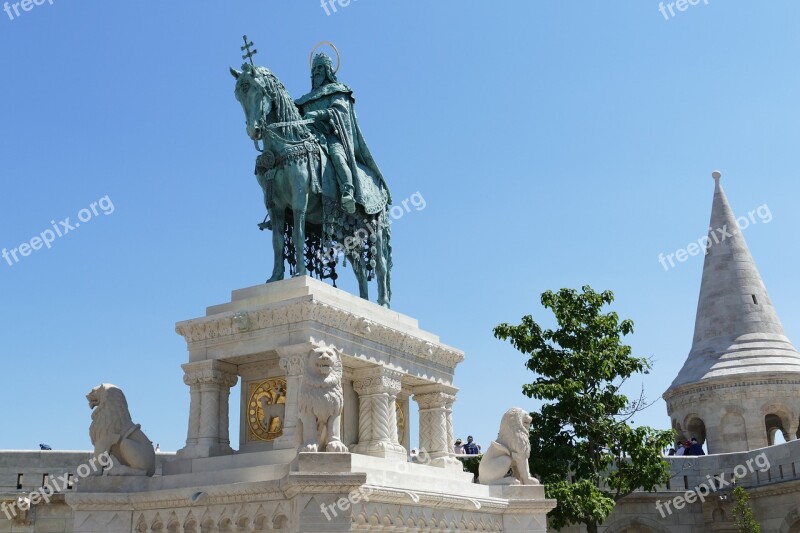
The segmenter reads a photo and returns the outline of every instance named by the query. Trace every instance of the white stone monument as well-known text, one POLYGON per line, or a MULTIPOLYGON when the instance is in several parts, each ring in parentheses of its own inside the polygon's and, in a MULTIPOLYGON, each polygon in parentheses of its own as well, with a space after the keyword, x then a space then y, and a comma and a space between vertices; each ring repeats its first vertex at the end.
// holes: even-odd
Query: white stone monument
POLYGON ((383 531, 497 531, 534 533, 546 531, 546 514, 556 503, 545 499, 543 485, 489 486, 476 484, 453 455, 452 411, 458 390, 453 385, 454 369, 464 358, 463 353, 440 342, 437 336, 419 329, 417 321, 307 277, 234 291, 231 303, 209 307, 205 317, 179 323, 176 328, 188 343, 189 361, 183 367, 191 399, 186 444, 173 462, 164 464, 160 477, 88 477, 67 500, 74 511, 76 532, 93 533, 137 532, 284 531, 288 532, 383 531), (229 431, 230 390, 241 382, 240 450, 231 449, 229 431), (409 462, 409 410, 412 397, 419 410, 419 458, 409 462), (321 452, 308 454, 300 450, 315 448, 321 452), (319 382, 340 382, 329 387, 319 382))

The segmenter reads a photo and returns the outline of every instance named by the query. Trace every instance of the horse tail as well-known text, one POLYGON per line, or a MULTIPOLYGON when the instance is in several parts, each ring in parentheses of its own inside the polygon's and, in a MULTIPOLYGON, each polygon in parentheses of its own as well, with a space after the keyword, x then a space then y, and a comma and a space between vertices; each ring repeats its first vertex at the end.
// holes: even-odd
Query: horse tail
POLYGON ((391 233, 388 218, 385 218, 383 222, 383 247, 382 254, 383 254, 386 266, 386 294, 388 301, 391 301, 392 292, 391 287, 391 280, 392 260, 391 233))

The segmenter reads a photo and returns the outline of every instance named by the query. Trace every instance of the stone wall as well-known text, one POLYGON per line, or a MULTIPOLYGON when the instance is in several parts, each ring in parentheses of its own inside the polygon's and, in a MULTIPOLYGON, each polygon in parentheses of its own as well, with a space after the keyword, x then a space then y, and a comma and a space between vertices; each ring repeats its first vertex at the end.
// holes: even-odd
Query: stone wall
MULTIPOLYGON (((0 451, 0 533, 71 533, 73 529, 73 512, 65 501, 65 495, 73 491, 80 480, 78 470, 81 465, 88 465, 92 458, 92 453, 87 451, 0 451), (19 497, 29 497, 30 493, 37 491, 49 482, 58 486, 49 502, 42 502, 32 506, 26 511, 21 510, 16 504, 19 497), (65 488, 60 478, 69 480, 65 488)), ((157 473, 161 473, 161 466, 164 461, 174 456, 173 454, 158 454, 157 473)))
MULTIPOLYGON (((607 533, 704 533, 712 531, 736 531, 732 519, 733 500, 731 494, 734 474, 745 474, 735 483, 747 489, 756 520, 761 524, 763 533, 800 533, 800 440, 747 452, 692 457, 667 457, 672 467, 671 481, 654 493, 637 492, 621 501, 599 531, 607 533), (688 491, 701 493, 703 497, 686 497, 688 491), (680 509, 675 509, 677 501, 680 509)), ((574 527, 561 530, 565 533, 585 532, 585 528, 574 527)))

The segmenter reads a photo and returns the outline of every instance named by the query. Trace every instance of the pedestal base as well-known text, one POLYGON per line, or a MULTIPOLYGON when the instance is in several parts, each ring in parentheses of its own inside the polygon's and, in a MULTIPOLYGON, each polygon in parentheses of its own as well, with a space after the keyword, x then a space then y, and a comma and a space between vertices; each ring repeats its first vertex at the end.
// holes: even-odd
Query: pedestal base
POLYGON ((379 442, 378 443, 362 444, 358 444, 352 447, 351 451, 357 454, 399 461, 405 461, 409 455, 403 446, 379 442))
POLYGON ((485 486, 471 483, 472 474, 432 466, 347 453, 301 453, 293 463, 284 463, 286 452, 264 452, 177 462, 175 467, 164 467, 165 475, 152 478, 94 478, 66 497, 74 512, 76 533, 126 533, 151 530, 232 531, 238 527, 248 531, 275 530, 302 533, 326 533, 352 531, 444 530, 453 532, 480 531, 501 531, 513 533, 546 533, 546 513, 555 506, 555 500, 545 500, 543 486, 485 486))

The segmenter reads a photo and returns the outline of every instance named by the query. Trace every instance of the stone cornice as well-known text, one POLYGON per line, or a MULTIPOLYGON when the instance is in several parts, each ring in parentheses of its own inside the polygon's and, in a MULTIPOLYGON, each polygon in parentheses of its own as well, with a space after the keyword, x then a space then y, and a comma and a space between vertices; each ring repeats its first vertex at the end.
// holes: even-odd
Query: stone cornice
POLYGON ((221 339, 243 333, 251 333, 279 326, 284 326, 308 321, 339 330, 440 365, 451 369, 464 360, 464 354, 458 350, 434 343, 380 323, 365 318, 349 311, 313 299, 292 302, 282 306, 227 313, 176 323, 176 332, 184 337, 188 345, 221 339))
POLYGON ((712 380, 692 383, 669 389, 661 396, 668 403, 676 397, 707 392, 743 387, 753 387, 765 385, 779 385, 800 386, 800 375, 790 375, 782 378, 778 375, 771 375, 760 378, 753 376, 741 376, 737 379, 736 375, 731 376, 722 380, 712 380))
POLYGON ((353 472, 339 473, 328 475, 317 473, 304 473, 292 472, 288 477, 281 481, 281 486, 287 498, 291 498, 298 494, 307 492, 318 493, 331 493, 336 494, 347 493, 356 490, 366 482, 366 473, 353 472))
POLYGON ((67 502, 73 509, 85 511, 94 510, 154 510, 168 508, 203 508, 214 505, 242 504, 269 501, 285 501, 285 492, 281 489, 279 480, 258 482, 242 483, 208 487, 199 487, 195 489, 179 488, 122 494, 106 493, 72 493, 67 495, 67 502), (207 497, 199 504, 191 504, 187 498, 196 492, 207 492, 207 497))
MULTIPOLYGON (((444 507, 450 510, 456 509, 469 512, 504 513, 509 507, 509 503, 517 500, 508 500, 497 498, 472 498, 460 496, 450 496, 437 492, 396 489, 366 484, 362 490, 369 493, 369 503, 375 503, 437 507, 444 507)), ((532 503, 538 504, 548 500, 538 500, 532 503)), ((554 506, 550 505, 549 510, 554 506)))

